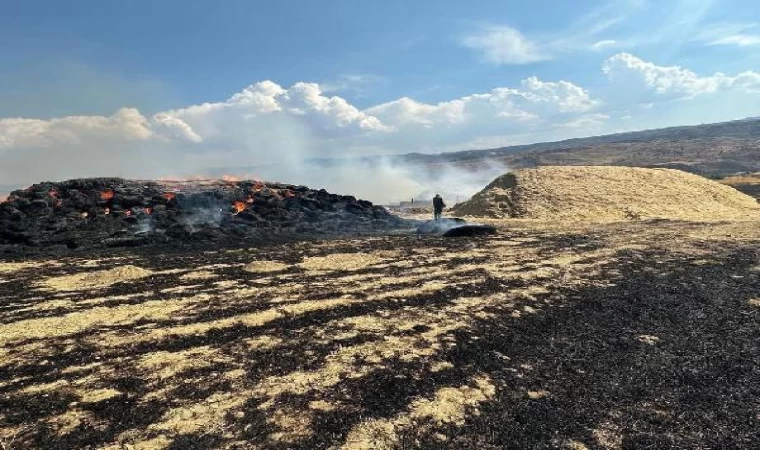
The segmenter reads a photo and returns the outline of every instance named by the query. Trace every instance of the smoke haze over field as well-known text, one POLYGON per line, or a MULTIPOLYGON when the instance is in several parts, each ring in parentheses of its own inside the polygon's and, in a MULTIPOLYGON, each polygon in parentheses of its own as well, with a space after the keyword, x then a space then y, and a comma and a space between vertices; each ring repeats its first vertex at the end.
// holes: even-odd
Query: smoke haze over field
MULTIPOLYGON (((0 184, 22 187, 40 181, 101 176, 114 176, 143 179, 206 173, 217 167, 230 167, 233 174, 242 172, 235 168, 256 167, 267 168, 261 173, 248 174, 264 179, 309 185, 385 203, 420 197, 428 198, 435 192, 464 199, 507 168, 496 165, 485 166, 474 172, 451 167, 425 168, 382 159, 373 163, 355 162, 359 157, 414 152, 429 153, 563 139, 640 128, 647 123, 663 124, 663 118, 674 116, 688 122, 687 103, 699 97, 729 102, 760 90, 760 73, 749 71, 736 75, 699 76, 681 67, 661 67, 623 52, 607 59, 601 67, 610 84, 606 98, 598 98, 590 91, 567 80, 545 81, 531 75, 512 87, 501 87, 436 103, 425 103, 406 97, 361 109, 339 96, 326 94, 319 84, 298 82, 287 88, 268 80, 256 83, 220 102, 197 104, 147 115, 135 108, 123 108, 110 116, 67 116, 49 119, 0 118, 0 184), (639 89, 640 98, 669 100, 665 109, 636 105, 623 110, 614 84, 626 79, 625 97, 639 89), (341 163, 319 165, 308 161, 327 158, 341 163), (632 121, 632 115, 638 113, 648 121, 632 121)), ((732 106, 721 110, 725 116, 751 115, 732 106)))
MULTIPOLYGON (((476 170, 467 170, 448 165, 429 167, 405 163, 389 157, 366 160, 348 157, 356 148, 350 138, 341 140, 316 134, 314 127, 283 111, 247 118, 240 112, 216 112, 214 119, 192 128, 168 113, 162 113, 149 119, 133 109, 123 109, 111 117, 71 117, 49 121, 21 120, 14 123, 10 120, 0 121, 0 131, 5 124, 6 134, 15 140, 13 148, 0 149, 4 160, 0 173, 8 184, 3 192, 43 181, 59 181, 73 178, 114 176, 135 179, 180 178, 229 175, 306 185, 385 204, 416 198, 429 199, 437 192, 452 200, 465 199, 507 168, 497 164, 483 164, 476 170), (336 156, 325 162, 316 158, 336 156), (346 149, 326 147, 346 145, 346 149), (207 137, 203 140, 196 132, 201 132, 207 137), (15 128, 13 135, 6 131, 15 128)), ((202 105, 196 108, 214 110, 223 106, 202 105)), ((201 114, 194 108, 184 114, 191 116, 201 114)), ((378 146, 375 151, 392 151, 378 146)), ((332 131, 320 130, 328 135, 332 131)))
POLYGON ((332 192, 348 194, 380 203, 389 203, 418 198, 429 199, 435 193, 463 199, 480 189, 488 180, 505 169, 496 165, 485 165, 475 172, 448 166, 432 168, 400 163, 390 158, 377 158, 367 161, 353 157, 362 154, 390 154, 399 149, 411 150, 407 143, 392 141, 398 138, 395 128, 355 108, 339 97, 324 97, 317 85, 300 83, 286 90, 268 81, 251 86, 222 103, 196 105, 184 109, 167 111, 146 118, 136 109, 126 108, 109 117, 79 116, 48 120, 26 119, 0 119, 0 148, 4 163, 0 169, 0 175, 10 186, 21 187, 37 182, 96 176, 114 176, 137 179, 227 174, 324 188, 332 192), (250 166, 261 167, 253 172, 242 169, 250 166), (223 173, 213 169, 221 166, 228 167, 223 173), (324 157, 331 158, 329 163, 318 162, 324 157))
POLYGON ((204 172, 215 177, 225 173, 243 177, 254 177, 296 184, 303 184, 316 189, 323 188, 338 194, 351 195, 377 203, 388 204, 412 200, 429 200, 438 192, 452 205, 458 200, 465 200, 481 189, 495 177, 509 170, 506 166, 497 161, 482 161, 474 168, 457 167, 453 164, 424 165, 401 162, 393 158, 374 158, 365 160, 352 160, 310 161, 281 165, 269 165, 257 170, 253 168, 236 172, 234 168, 228 168, 204 172))

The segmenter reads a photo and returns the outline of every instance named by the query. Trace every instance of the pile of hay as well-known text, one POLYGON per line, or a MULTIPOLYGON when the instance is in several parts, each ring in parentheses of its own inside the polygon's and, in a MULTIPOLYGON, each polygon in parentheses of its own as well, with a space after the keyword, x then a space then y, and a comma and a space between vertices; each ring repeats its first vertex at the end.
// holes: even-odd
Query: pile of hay
POLYGON ((760 218, 760 206, 756 200, 730 187, 693 174, 671 169, 655 169, 603 166, 547 166, 531 169, 523 169, 500 176, 469 200, 454 206, 453 211, 456 215, 496 218, 522 218, 544 220, 570 220, 611 221, 661 218, 679 220, 728 220, 760 218))
POLYGON ((116 283, 135 280, 151 276, 153 272, 143 268, 131 265, 123 265, 115 268, 85 273, 80 273, 50 278, 44 281, 44 285, 55 290, 64 291, 71 291, 83 289, 96 289, 108 287, 116 283))

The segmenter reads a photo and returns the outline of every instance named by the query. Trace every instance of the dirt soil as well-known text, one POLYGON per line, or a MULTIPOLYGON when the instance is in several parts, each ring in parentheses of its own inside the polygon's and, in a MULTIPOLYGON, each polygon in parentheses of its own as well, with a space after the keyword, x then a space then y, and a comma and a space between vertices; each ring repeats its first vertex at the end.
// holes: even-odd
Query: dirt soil
POLYGON ((651 219, 665 219, 698 221, 711 220, 760 219, 760 204, 753 198, 725 185, 700 176, 672 169, 656 169, 625 167, 588 166, 547 166, 534 169, 522 169, 500 176, 469 200, 454 206, 454 213, 461 216, 484 216, 494 218, 524 218, 544 220, 558 219, 608 221, 651 219))
POLYGON ((709 222, 648 221, 590 225, 496 220, 501 233, 494 237, 451 239, 405 235, 275 245, 262 248, 139 248, 83 252, 53 259, 38 257, 0 261, 0 449, 410 449, 567 449, 754 448, 760 440, 760 222, 709 222))

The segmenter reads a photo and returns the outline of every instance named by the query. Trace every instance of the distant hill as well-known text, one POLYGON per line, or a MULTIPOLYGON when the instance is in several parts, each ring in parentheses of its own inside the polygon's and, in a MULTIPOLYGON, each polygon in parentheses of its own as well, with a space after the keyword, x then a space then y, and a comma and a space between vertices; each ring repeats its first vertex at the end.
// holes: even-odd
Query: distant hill
POLYGON ((445 163, 452 163, 462 166, 476 166, 484 160, 498 160, 515 169, 547 165, 607 165, 674 168, 710 177, 717 178, 741 172, 760 172, 760 118, 749 118, 730 122, 667 128, 572 139, 561 141, 514 146, 482 150, 474 150, 435 154, 407 154, 396 157, 396 161, 424 165, 435 165, 445 163))
MULTIPOLYGON (((441 164, 451 164, 465 168, 470 167, 474 169, 489 162, 499 162, 513 169, 536 167, 540 165, 605 165, 673 168, 713 178, 719 178, 743 172, 760 172, 760 116, 720 123, 673 127, 547 142, 488 149, 471 150, 433 154, 412 153, 379 157, 335 158, 316 158, 308 161, 316 168, 342 165, 347 161, 372 164, 382 160, 394 162, 398 164, 428 167, 432 169, 441 164)), ((222 168, 211 172, 220 174, 248 170, 252 172, 266 170, 267 165, 248 168, 222 168)))

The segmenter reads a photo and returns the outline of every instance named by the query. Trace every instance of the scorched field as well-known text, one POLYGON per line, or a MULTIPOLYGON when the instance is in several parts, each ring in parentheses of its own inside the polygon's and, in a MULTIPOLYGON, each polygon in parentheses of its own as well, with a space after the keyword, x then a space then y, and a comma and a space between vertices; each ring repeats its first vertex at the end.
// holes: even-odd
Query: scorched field
POLYGON ((753 448, 760 442, 760 223, 648 221, 588 226, 500 221, 498 236, 452 239, 398 235, 289 243, 266 247, 145 247, 83 251, 56 258, 5 259, 0 265, 0 449, 208 449, 379 449, 412 448, 458 449, 549 448, 585 449, 698 448, 753 448))

